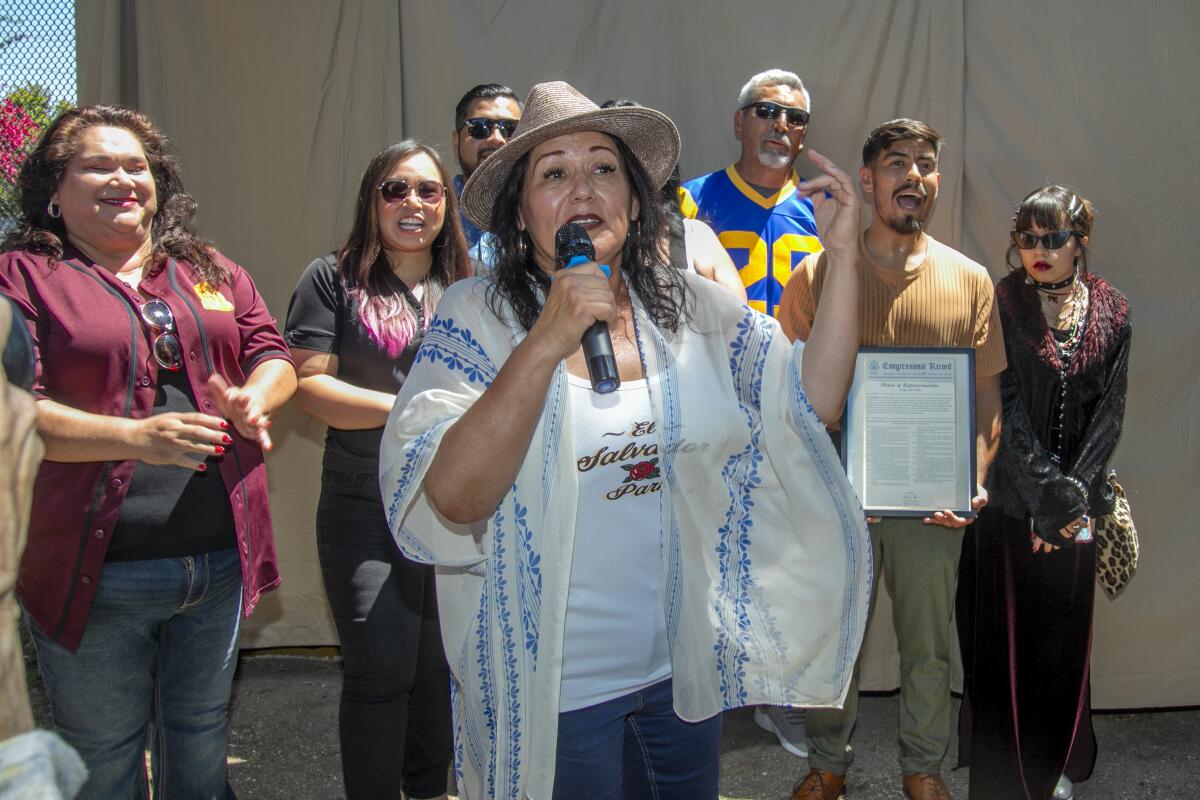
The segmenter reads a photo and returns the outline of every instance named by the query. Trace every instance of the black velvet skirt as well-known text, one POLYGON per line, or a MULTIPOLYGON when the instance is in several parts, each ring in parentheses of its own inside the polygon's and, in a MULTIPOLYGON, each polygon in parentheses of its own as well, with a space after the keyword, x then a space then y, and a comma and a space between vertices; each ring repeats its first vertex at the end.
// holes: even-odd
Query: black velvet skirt
POLYGON ((1049 553, 1033 553, 1028 520, 1017 520, 996 509, 985 509, 964 535, 955 608, 964 668, 964 700, 959 722, 959 766, 970 766, 970 800, 1050 800, 1060 774, 1078 782, 1090 777, 1097 754, 1091 718, 1089 668, 1095 588, 1095 544, 1077 544, 1049 553))

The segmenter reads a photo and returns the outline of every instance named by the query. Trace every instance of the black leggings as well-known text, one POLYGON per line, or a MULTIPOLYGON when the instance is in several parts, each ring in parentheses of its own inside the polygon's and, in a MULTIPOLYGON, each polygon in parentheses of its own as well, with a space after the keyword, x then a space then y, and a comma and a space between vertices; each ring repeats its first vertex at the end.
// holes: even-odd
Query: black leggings
POLYGON ((348 800, 396 797, 401 787, 408 798, 432 798, 445 793, 452 754, 452 736, 449 692, 450 680, 438 623, 433 567, 409 561, 399 551, 388 529, 375 472, 342 472, 325 469, 317 516, 318 549, 325 587, 339 635, 344 663, 339 726, 344 781, 348 800))

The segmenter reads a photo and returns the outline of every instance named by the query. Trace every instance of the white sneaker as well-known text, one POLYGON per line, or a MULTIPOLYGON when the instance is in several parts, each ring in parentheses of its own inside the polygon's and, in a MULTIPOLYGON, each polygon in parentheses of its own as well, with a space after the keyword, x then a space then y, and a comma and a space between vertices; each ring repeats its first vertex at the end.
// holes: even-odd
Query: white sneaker
POLYGON ((805 730, 805 713, 804 709, 782 706, 761 705, 755 708, 753 716, 755 723, 761 728, 775 735, 783 748, 788 752, 798 757, 808 757, 805 730))
POLYGON ((1074 795, 1073 790, 1073 782, 1063 774, 1058 781, 1052 796, 1054 800, 1073 800, 1074 795))

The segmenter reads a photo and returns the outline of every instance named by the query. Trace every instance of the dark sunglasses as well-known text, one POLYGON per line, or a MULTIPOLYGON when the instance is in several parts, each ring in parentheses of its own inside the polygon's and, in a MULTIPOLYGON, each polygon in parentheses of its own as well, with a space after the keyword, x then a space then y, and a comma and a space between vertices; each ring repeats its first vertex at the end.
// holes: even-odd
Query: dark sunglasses
POLYGON ((396 203, 405 201, 411 193, 415 191, 420 201, 429 204, 435 204, 441 201, 445 193, 445 185, 435 181, 420 181, 414 185, 403 179, 390 179, 382 182, 378 187, 384 201, 388 203, 396 203))
POLYGON ((494 129, 498 129, 503 138, 507 139, 512 136, 518 124, 518 120, 507 119, 471 118, 463 122, 467 132, 474 139, 482 140, 489 137, 494 129))
POLYGON ((1061 230, 1044 234, 1039 236, 1030 231, 1010 231, 1011 237, 1018 248, 1024 250, 1035 249, 1039 242, 1048 250, 1057 250, 1063 247, 1074 234, 1072 230, 1061 230))
POLYGON ((758 118, 770 120, 777 120, 781 112, 786 112, 786 119, 789 127, 801 127, 806 126, 810 118, 809 112, 803 109, 788 107, 772 102, 760 101, 742 107, 741 111, 753 108, 755 114, 758 118))
POLYGON ((160 299, 152 299, 141 306, 141 317, 153 333, 157 333, 152 345, 153 354, 159 366, 172 371, 179 371, 182 366, 182 348, 176 333, 175 321, 170 307, 160 299))

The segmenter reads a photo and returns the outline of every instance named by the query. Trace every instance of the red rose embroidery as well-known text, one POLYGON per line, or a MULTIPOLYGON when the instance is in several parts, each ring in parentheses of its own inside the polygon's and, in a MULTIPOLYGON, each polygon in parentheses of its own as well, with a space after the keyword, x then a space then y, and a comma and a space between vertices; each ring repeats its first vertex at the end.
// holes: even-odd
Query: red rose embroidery
POLYGON ((623 483, 627 483, 652 478, 658 478, 660 474, 658 467, 658 458, 654 458, 649 460, 630 465, 620 465, 628 473, 623 483))

